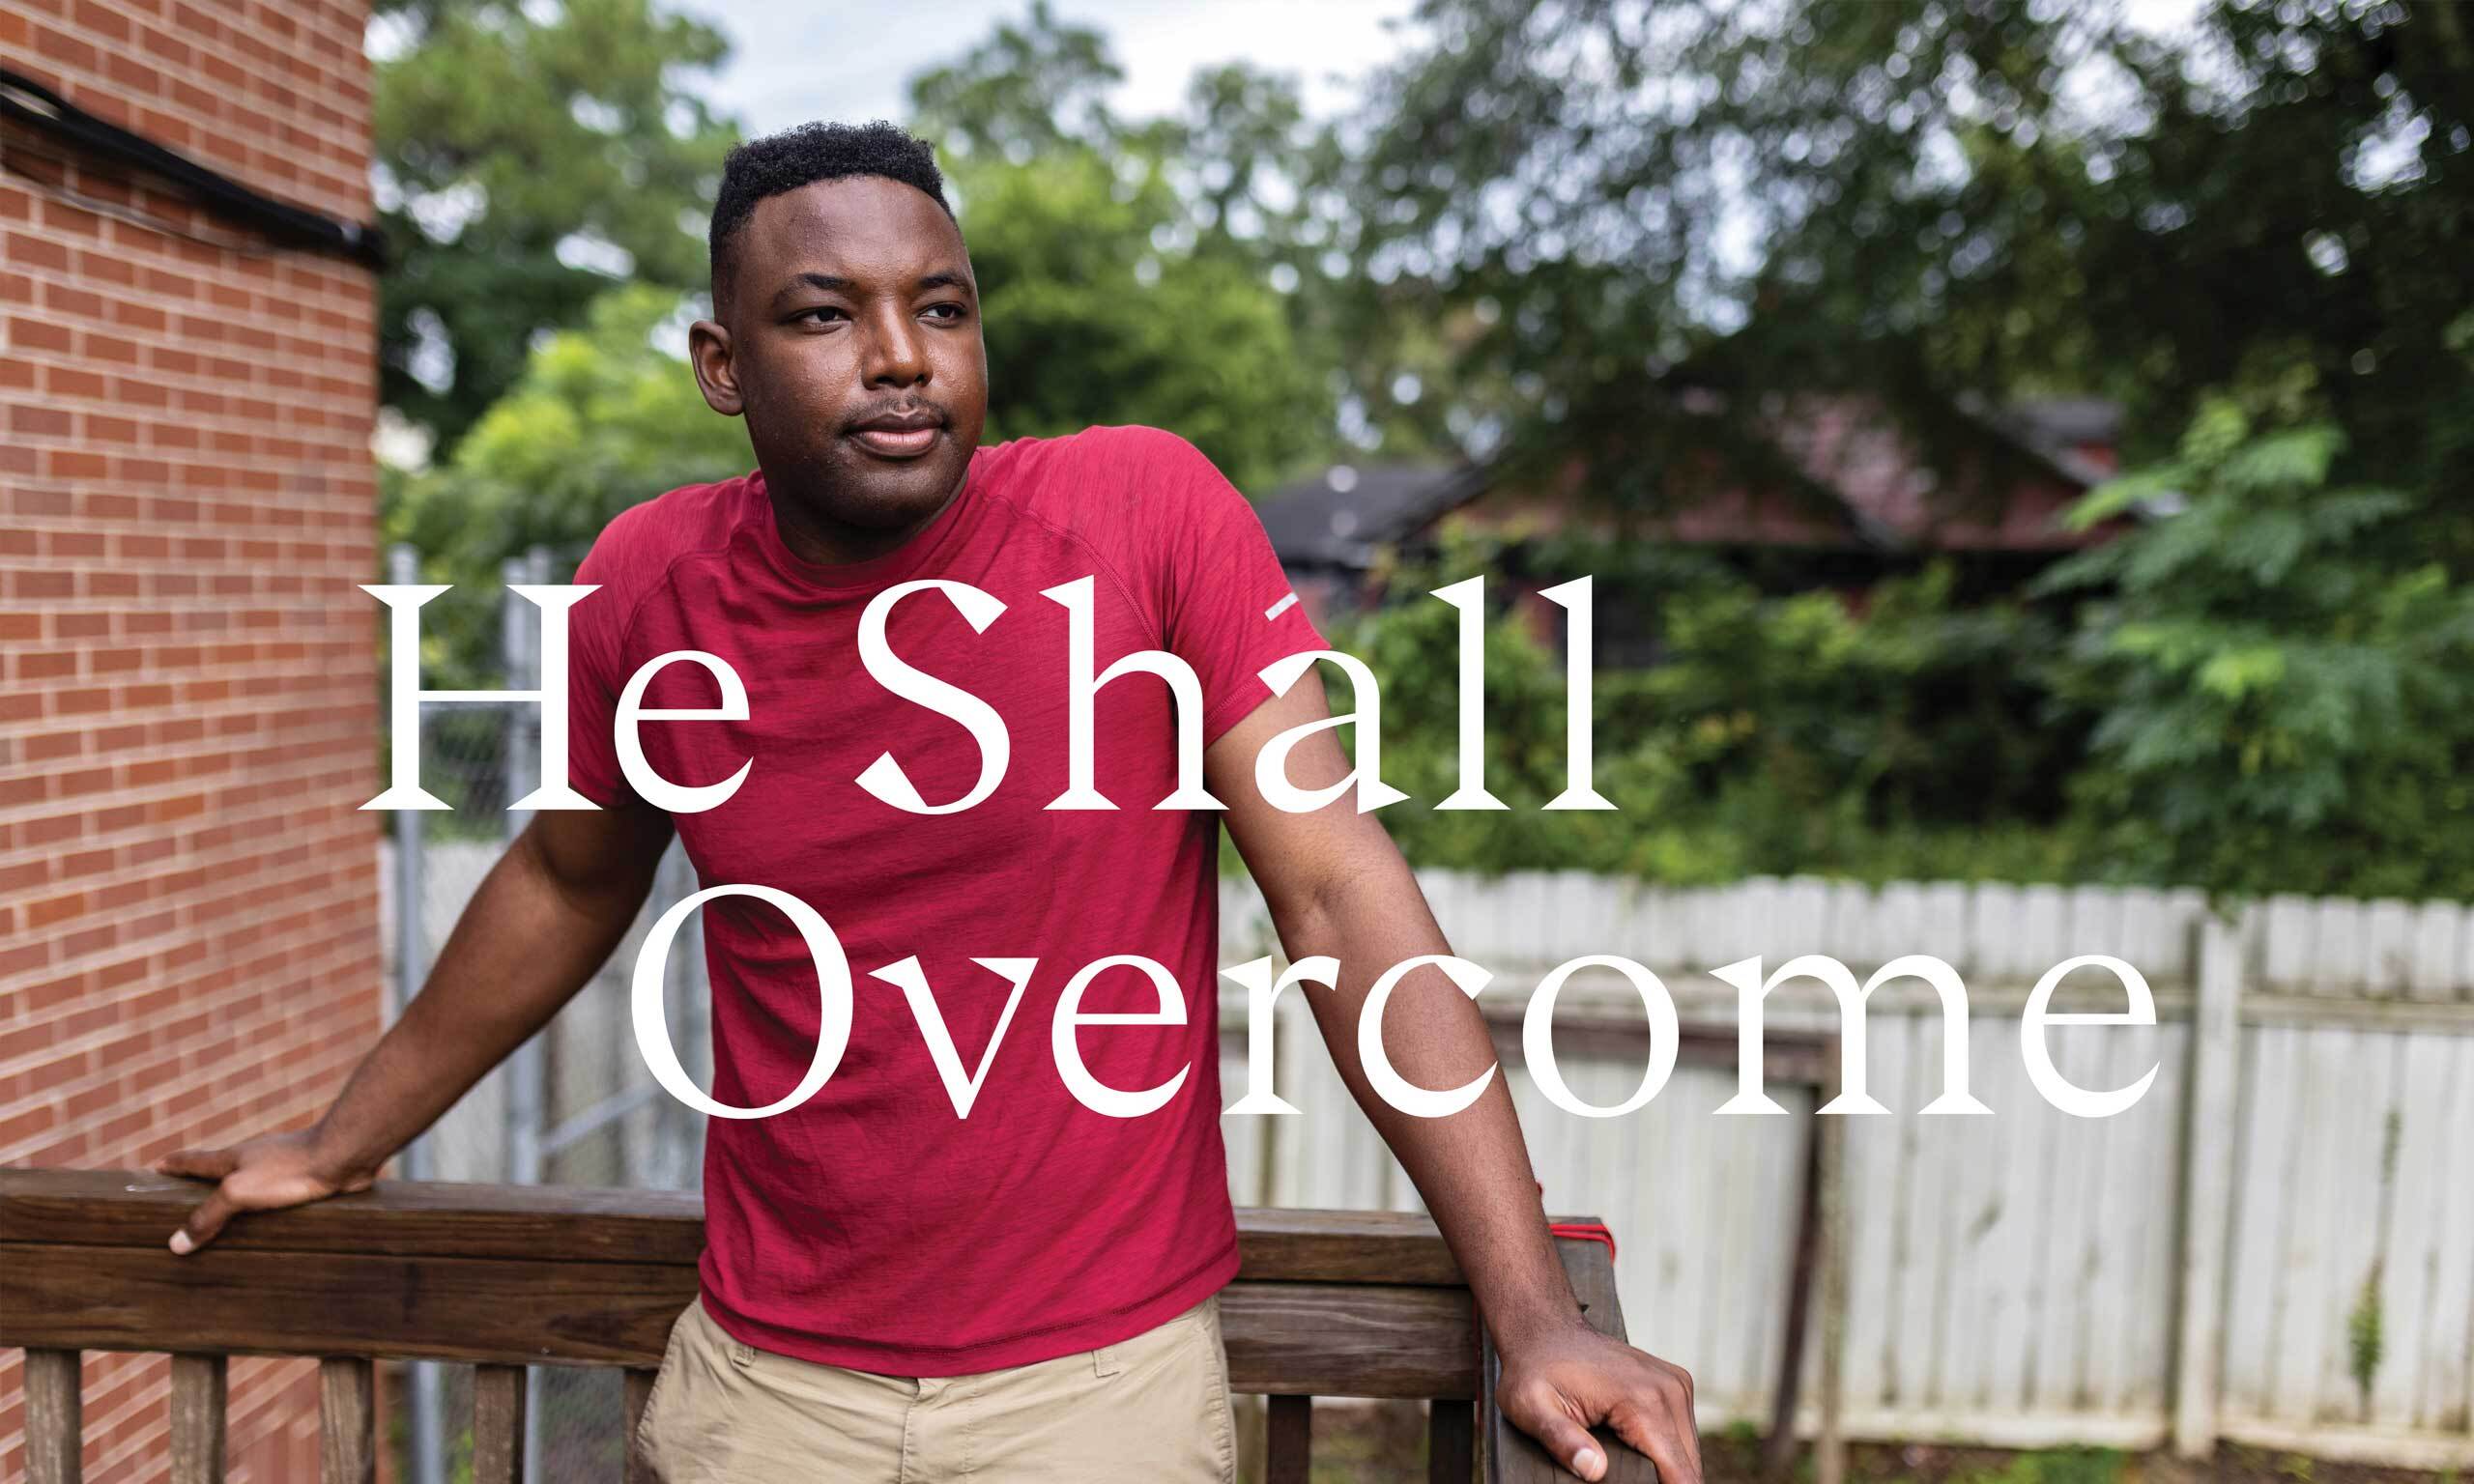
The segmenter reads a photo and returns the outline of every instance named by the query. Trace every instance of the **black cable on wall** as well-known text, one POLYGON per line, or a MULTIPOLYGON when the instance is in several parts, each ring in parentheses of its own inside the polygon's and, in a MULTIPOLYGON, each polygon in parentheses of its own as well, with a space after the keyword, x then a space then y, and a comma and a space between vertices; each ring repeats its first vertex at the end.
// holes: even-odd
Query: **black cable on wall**
POLYGON ((216 214, 280 243, 342 256, 382 271, 387 263, 385 238, 376 226, 330 216, 261 193, 159 144, 91 115, 33 79, 0 66, 0 116, 91 157, 159 176, 185 188, 216 214))

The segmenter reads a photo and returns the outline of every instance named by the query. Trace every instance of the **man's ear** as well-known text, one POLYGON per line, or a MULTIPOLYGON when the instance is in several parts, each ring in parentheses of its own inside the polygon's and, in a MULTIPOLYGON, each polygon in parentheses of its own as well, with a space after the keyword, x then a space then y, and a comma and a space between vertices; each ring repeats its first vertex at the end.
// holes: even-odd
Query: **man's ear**
POLYGON ((689 329, 689 358, 704 398, 716 413, 735 417, 743 413, 743 398, 736 381, 730 331, 714 320, 697 320, 689 329))

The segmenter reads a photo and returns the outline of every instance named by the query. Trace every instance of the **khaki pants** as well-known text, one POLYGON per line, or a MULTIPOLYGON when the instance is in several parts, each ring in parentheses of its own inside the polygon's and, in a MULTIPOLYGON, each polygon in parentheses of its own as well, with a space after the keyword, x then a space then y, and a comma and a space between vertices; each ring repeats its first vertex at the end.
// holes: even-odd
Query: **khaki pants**
POLYGON ((901 1378, 823 1365, 759 1349, 733 1338, 694 1300, 674 1324, 635 1442, 663 1484, 804 1484, 811 1480, 872 1484, 913 1484, 971 1480, 999 1484, 1235 1484, 1233 1424, 1217 1294, 1180 1316, 1118 1344, 1010 1369, 950 1378, 901 1378))

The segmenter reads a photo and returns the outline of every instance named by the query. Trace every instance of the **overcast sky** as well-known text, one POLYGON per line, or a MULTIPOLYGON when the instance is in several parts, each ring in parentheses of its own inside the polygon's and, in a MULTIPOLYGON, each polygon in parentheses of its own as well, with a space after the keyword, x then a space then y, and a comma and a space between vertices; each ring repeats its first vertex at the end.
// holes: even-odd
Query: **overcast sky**
MULTIPOLYGON (((737 116, 750 132, 763 132, 818 118, 850 121, 905 118, 905 83, 914 72, 955 57, 992 32, 999 20, 1022 20, 1029 13, 1028 0, 955 0, 935 9, 867 5, 806 6, 772 0, 671 0, 676 9, 712 19, 730 36, 734 51, 712 93, 719 110, 737 116)), ((1251 0, 1239 6, 1213 0, 1059 0, 1051 9, 1060 19, 1095 26, 1105 35, 1128 79, 1109 102, 1122 113, 1139 118, 1172 110, 1197 67, 1241 59, 1303 77, 1309 107, 1320 115, 1335 112, 1351 101, 1350 90, 1330 74, 1352 75, 1399 52, 1404 28, 1386 29, 1385 20, 1408 16, 1413 0, 1251 0)))

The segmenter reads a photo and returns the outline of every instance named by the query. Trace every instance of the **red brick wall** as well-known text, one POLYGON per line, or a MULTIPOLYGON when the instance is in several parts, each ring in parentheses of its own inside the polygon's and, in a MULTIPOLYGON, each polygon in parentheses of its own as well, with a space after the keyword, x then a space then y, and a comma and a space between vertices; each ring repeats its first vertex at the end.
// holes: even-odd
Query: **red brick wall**
MULTIPOLYGON (((374 576, 374 275, 349 261, 269 246, 236 224, 191 213, 161 185, 64 158, 34 135, 0 132, 0 1163, 135 1168, 171 1149, 293 1125, 320 1110, 379 1027, 381 993, 372 816, 355 812, 376 787, 375 606, 354 585, 374 576), (175 223, 203 242, 72 203, 70 195, 175 223)), ((273 195, 334 214, 368 220, 368 86, 361 0, 0 0, 0 59, 86 107, 273 195)), ((86 1476, 94 1484, 166 1477, 166 1361, 90 1353, 84 1370, 86 1476)), ((315 1363, 236 1358, 230 1370, 232 1480, 315 1479, 315 1363)), ((0 1480, 25 1470, 18 1358, 0 1351, 0 1480)))

